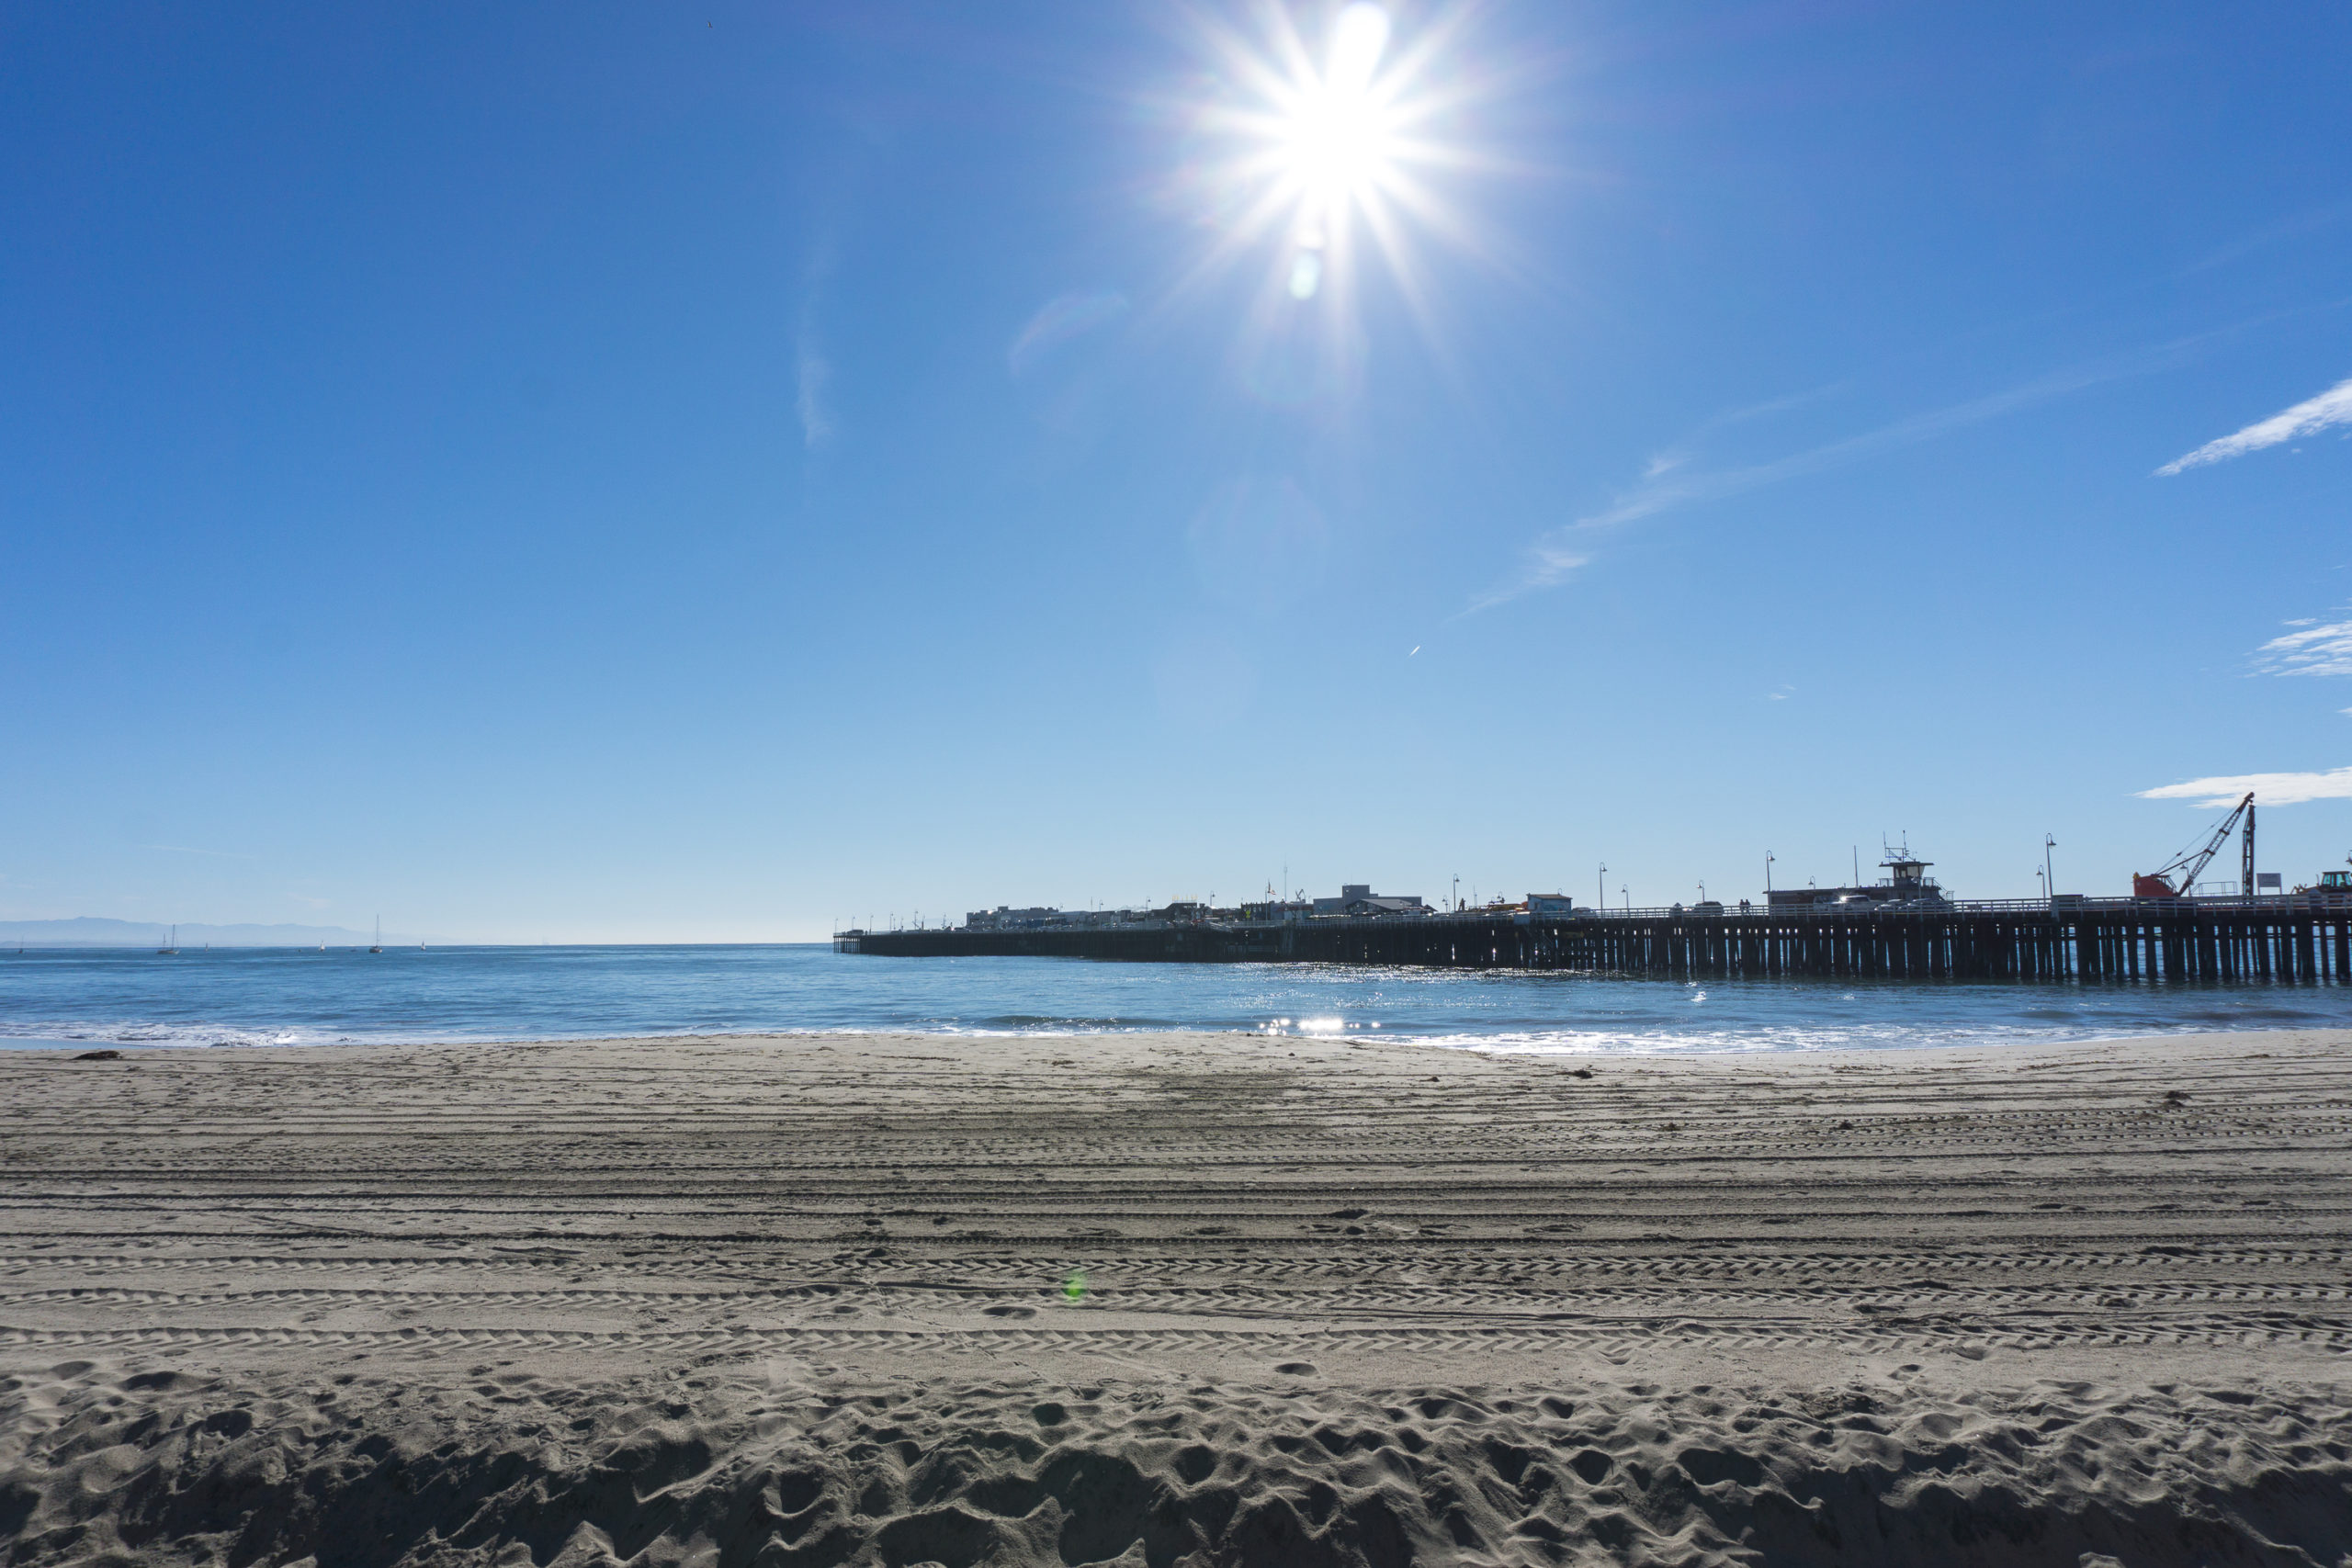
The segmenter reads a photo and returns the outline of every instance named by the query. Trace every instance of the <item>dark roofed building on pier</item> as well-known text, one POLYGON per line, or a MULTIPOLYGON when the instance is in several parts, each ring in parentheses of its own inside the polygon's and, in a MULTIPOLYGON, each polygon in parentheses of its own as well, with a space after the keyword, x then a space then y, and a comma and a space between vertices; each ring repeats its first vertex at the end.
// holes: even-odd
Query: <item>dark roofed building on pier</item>
POLYGON ((1924 874, 1932 863, 1912 856, 1906 848, 1888 850, 1881 866, 1890 874, 1887 878, 1869 886, 1812 887, 1770 890, 1767 907, 1775 911, 1820 906, 1860 907, 1915 907, 1942 905, 1947 901, 1935 880, 1924 874))
POLYGON ((1338 897, 1318 897, 1313 900, 1313 916, 1317 919, 1364 916, 1426 914, 1427 907, 1419 896, 1374 895, 1369 885, 1343 885, 1338 897))

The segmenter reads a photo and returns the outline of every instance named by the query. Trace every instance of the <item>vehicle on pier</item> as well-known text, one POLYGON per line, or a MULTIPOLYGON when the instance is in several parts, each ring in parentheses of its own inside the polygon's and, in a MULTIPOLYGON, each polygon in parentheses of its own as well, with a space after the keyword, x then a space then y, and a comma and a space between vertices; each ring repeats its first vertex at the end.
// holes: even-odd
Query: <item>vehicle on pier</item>
MULTIPOLYGON (((2293 891, 2295 896, 2314 904, 2331 906, 2352 901, 2352 870, 2329 870, 2321 873, 2315 883, 2298 886, 2293 891)), ((2352 856, 2347 856, 2347 865, 2352 865, 2352 856)))

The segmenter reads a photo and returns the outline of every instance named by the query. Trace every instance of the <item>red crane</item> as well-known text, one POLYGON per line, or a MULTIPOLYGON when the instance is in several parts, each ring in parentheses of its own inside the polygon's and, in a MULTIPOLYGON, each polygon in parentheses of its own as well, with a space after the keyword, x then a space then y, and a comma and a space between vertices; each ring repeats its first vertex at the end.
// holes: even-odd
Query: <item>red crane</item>
POLYGON ((2133 874, 2133 897, 2146 898, 2171 898, 2189 896, 2200 873, 2229 838, 2243 816, 2245 822, 2246 842, 2245 847, 2245 893, 2251 895, 2253 875, 2254 793, 2249 791, 2216 829, 2199 844, 2182 852, 2153 874, 2133 874))

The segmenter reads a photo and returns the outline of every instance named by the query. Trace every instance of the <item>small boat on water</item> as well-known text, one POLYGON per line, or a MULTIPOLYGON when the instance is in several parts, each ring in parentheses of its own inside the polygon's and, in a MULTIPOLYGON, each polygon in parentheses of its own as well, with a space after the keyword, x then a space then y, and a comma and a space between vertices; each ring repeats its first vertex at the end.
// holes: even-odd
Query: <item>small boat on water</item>
POLYGON ((368 951, 372 953, 380 954, 384 951, 381 942, 380 921, 380 915, 376 917, 375 926, 374 942, 368 951))
POLYGON ((158 955, 178 955, 178 950, 176 944, 176 925, 170 926, 170 931, 166 945, 157 950, 158 955))

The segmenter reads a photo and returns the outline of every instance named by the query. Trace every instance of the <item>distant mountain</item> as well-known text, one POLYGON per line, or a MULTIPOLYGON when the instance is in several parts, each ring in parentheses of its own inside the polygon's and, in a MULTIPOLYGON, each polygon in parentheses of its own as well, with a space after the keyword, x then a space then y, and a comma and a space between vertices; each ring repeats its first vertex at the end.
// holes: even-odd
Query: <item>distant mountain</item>
MULTIPOLYGON (((159 948, 171 934, 165 923, 84 917, 66 919, 0 921, 0 945, 85 946, 159 948)), ((176 929, 180 947, 217 946, 367 946, 373 941, 371 933, 337 927, 291 924, 247 924, 216 925, 182 922, 176 929)), ((412 945, 419 940, 416 936, 386 932, 385 944, 412 945)))

